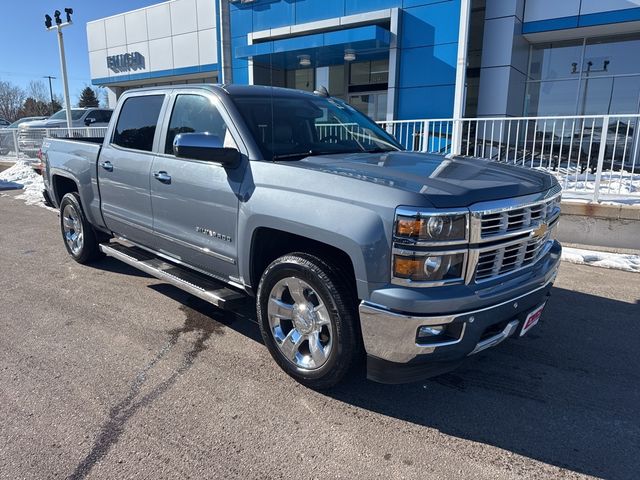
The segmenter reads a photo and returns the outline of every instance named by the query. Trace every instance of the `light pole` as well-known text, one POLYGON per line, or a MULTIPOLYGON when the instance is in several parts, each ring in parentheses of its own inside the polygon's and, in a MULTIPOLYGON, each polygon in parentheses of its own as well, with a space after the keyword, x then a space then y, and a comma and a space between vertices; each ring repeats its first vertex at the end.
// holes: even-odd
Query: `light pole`
POLYGON ((63 23, 60 17, 61 13, 58 9, 54 13, 55 21, 55 25, 52 24, 52 19, 49 15, 45 15, 45 26, 47 30, 57 30, 58 41, 63 85, 64 98, 66 113, 67 127, 69 135, 72 123, 71 110, 67 75, 65 54, 62 28, 72 25, 71 15, 73 14, 73 9, 69 8, 65 8, 66 17, 67 21, 63 23))

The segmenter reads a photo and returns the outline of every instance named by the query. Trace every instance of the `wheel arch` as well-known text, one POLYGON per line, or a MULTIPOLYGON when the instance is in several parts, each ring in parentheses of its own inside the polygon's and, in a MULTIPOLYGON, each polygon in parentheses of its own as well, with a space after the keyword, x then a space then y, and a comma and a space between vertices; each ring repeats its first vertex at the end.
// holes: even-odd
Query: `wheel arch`
POLYGON ((74 192, 79 194, 79 185, 76 179, 69 176, 63 175, 59 173, 54 173, 51 178, 52 180, 52 187, 54 195, 54 200, 59 207, 63 197, 68 193, 74 192))
POLYGON ((287 231, 274 228, 261 226, 253 230, 251 242, 249 266, 250 278, 250 283, 255 291, 262 275, 267 266, 276 259, 284 255, 295 252, 301 252, 315 255, 341 268, 349 285, 353 286, 353 292, 357 295, 357 285, 354 265, 350 256, 345 250, 330 244, 287 231))

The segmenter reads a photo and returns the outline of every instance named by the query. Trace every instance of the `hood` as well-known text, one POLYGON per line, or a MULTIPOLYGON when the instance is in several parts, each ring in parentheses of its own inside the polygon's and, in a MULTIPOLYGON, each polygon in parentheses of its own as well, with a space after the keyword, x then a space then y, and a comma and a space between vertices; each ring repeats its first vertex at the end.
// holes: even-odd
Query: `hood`
POLYGON ((548 190, 556 181, 550 174, 531 169, 507 165, 484 159, 459 157, 449 158, 440 155, 409 152, 391 152, 389 153, 363 153, 317 156, 311 157, 295 162, 287 162, 290 166, 350 177, 362 181, 380 184, 414 193, 423 194, 434 207, 441 208, 466 207, 474 203, 526 195, 548 190))
POLYGON ((19 128, 51 128, 66 127, 66 120, 39 120, 23 123, 19 128))

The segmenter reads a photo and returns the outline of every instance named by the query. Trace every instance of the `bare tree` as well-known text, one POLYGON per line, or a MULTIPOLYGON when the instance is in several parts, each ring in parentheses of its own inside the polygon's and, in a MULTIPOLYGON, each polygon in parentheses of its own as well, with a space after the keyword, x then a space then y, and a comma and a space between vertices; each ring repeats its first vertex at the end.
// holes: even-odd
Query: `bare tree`
POLYGON ((48 89, 42 81, 31 80, 27 89, 27 96, 32 98, 37 101, 48 103, 50 102, 50 95, 48 89))
POLYGON ((20 88, 10 83, 11 82, 0 81, 0 117, 4 118, 9 121, 15 121, 25 98, 25 92, 20 88))

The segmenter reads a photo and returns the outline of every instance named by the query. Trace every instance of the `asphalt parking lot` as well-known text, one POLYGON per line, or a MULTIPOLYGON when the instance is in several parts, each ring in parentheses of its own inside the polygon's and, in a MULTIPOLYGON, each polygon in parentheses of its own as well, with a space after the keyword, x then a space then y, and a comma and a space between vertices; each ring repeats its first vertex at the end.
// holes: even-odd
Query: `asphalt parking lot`
POLYGON ((468 360, 461 369, 425 383, 396 386, 377 385, 356 376, 336 390, 320 393, 301 387, 277 368, 261 342, 249 308, 238 314, 224 313, 180 291, 108 258, 91 267, 77 265, 68 257, 59 237, 56 214, 43 208, 27 206, 10 193, 0 197, 0 478, 385 478, 574 478, 586 476, 636 479, 640 468, 640 275, 564 263, 542 323, 521 339, 513 340, 468 360))

